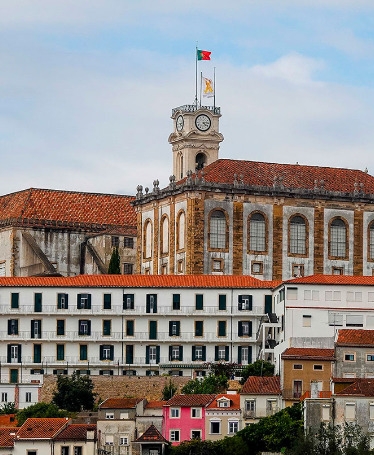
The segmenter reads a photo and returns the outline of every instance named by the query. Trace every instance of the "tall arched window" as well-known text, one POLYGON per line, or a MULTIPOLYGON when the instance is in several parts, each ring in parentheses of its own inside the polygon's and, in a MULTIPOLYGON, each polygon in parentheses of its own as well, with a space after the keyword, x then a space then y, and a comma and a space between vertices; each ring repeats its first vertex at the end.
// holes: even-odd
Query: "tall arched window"
POLYGON ((144 258, 150 258, 152 255, 152 232, 153 234, 152 224, 151 220, 147 220, 145 223, 144 228, 144 258))
POLYGON ((249 250, 258 252, 262 252, 266 251, 266 223, 264 215, 256 212, 250 216, 249 225, 249 250))
POLYGON ((343 258, 347 256, 347 250, 346 252, 347 242, 347 235, 346 237, 347 231, 346 226, 344 222, 341 218, 336 218, 331 222, 330 229, 330 256, 335 257, 341 257, 343 258))
POLYGON ((210 248, 218 249, 222 249, 226 248, 226 218, 224 213, 220 210, 216 210, 211 213, 209 226, 210 242, 210 248))
POLYGON ((369 224, 368 235, 368 255, 370 260, 374 260, 374 221, 373 221, 369 224))
POLYGON ((177 218, 177 222, 176 226, 177 232, 177 247, 176 245, 177 250, 181 250, 185 248, 185 215, 184 211, 182 211, 178 214, 177 218))
POLYGON ((306 223, 304 218, 298 215, 291 217, 289 224, 289 253, 291 254, 306 255, 306 223))
POLYGON ((169 221, 166 215, 161 220, 161 228, 160 232, 161 236, 160 243, 161 249, 161 253, 164 254, 168 253, 169 249, 169 221))

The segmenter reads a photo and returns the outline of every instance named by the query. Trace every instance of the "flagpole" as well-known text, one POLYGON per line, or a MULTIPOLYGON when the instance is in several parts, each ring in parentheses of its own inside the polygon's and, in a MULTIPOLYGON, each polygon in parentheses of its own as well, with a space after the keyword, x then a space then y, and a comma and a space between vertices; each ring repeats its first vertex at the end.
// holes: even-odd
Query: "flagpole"
POLYGON ((197 53, 198 49, 196 44, 195 57, 195 104, 196 110, 198 106, 197 89, 197 79, 198 75, 197 70, 197 64, 198 60, 197 53))
POLYGON ((202 90, 202 72, 200 72, 200 106, 201 108, 201 104, 202 90))

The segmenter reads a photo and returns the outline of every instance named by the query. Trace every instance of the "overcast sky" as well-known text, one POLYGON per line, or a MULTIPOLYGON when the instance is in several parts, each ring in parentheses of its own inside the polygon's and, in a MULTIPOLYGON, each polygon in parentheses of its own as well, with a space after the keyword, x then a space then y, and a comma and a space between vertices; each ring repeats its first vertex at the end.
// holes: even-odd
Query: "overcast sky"
POLYGON ((374 175, 374 0, 85 0, 0 0, 0 195, 31 187, 110 193, 135 194, 137 184, 152 187, 153 179, 159 179, 161 187, 166 186, 172 170, 172 156, 168 138, 173 126, 170 117, 172 108, 193 103, 195 95, 195 47, 212 52, 210 62, 201 62, 199 70, 209 77, 216 71, 216 105, 221 107, 220 129, 225 138, 221 145, 220 158, 226 158, 366 169, 374 175))

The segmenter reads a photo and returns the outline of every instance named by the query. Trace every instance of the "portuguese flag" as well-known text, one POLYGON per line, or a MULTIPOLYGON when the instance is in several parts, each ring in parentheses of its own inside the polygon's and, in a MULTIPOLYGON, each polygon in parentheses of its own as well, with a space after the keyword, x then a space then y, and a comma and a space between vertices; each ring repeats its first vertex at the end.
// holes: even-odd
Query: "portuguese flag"
POLYGON ((211 51, 202 50, 197 50, 197 60, 210 60, 211 51))

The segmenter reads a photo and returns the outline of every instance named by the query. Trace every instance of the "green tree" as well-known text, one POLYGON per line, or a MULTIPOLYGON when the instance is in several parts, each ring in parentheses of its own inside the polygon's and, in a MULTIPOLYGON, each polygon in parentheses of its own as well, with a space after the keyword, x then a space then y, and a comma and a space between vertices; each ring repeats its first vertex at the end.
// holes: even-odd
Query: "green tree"
POLYGON ((57 389, 53 396, 52 402, 62 409, 72 412, 77 412, 83 410, 92 410, 94 406, 96 394, 93 391, 93 382, 89 376, 80 376, 75 373, 71 377, 59 375, 57 379, 57 389))
POLYGON ((0 406, 0 415, 13 414, 15 414, 17 410, 16 411, 15 403, 13 402, 7 402, 0 406))
POLYGON ((121 274, 120 265, 120 257, 118 249, 118 247, 114 247, 112 253, 108 269, 108 274, 121 274))
POLYGON ((238 368, 238 364, 234 362, 233 363, 225 362, 209 362, 204 365, 209 368, 210 372, 216 376, 226 376, 227 379, 230 379, 235 373, 238 368))
POLYGON ((188 381, 182 389, 182 393, 187 394, 208 394, 219 393, 227 389, 228 382, 226 376, 217 376, 213 374, 210 374, 202 379, 196 379, 188 381))
POLYGON ((274 370, 275 366, 271 363, 266 361, 260 360, 258 360, 253 363, 248 365, 244 368, 243 369, 241 374, 242 378, 241 383, 244 384, 248 377, 251 376, 273 376, 274 374, 274 370))
POLYGON ((177 390, 177 388, 174 383, 170 379, 168 384, 165 384, 165 385, 162 392, 162 400, 166 401, 173 397, 177 390))
POLYGON ((34 417, 41 418, 64 417, 69 417, 69 412, 59 409, 57 405, 52 403, 48 403, 40 402, 18 411, 16 417, 18 426, 20 426, 29 418, 34 417))
POLYGON ((194 439, 189 441, 183 441, 180 445, 176 446, 172 446, 170 449, 170 455, 217 455, 216 448, 217 444, 215 442, 207 440, 194 439))

